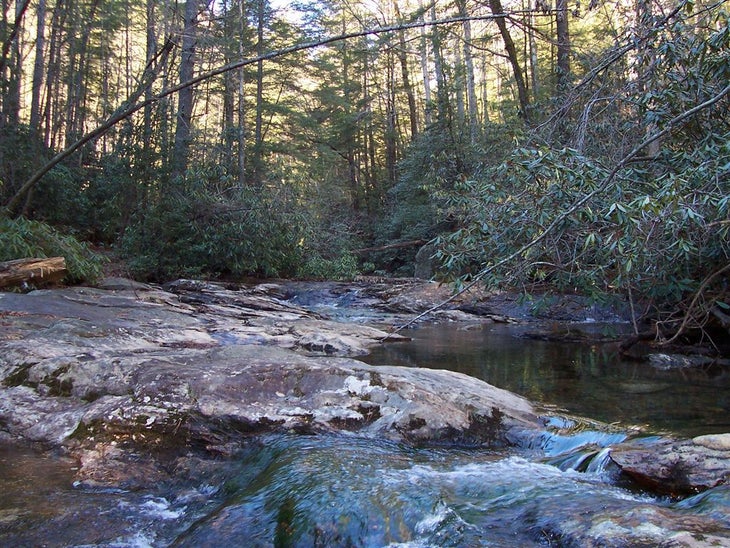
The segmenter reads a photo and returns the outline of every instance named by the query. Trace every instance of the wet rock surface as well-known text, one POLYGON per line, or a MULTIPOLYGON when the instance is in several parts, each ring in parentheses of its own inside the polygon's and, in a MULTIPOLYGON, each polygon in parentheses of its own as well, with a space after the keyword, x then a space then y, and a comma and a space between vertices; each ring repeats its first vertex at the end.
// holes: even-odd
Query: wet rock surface
POLYGON ((71 288, 37 291, 27 294, 0 293, 0 321, 2 325, 0 364, 0 425, 12 437, 66 447, 81 457, 80 476, 119 482, 125 474, 134 482, 133 468, 121 466, 120 447, 194 447, 211 454, 228 454, 249 435, 273 431, 316 432, 350 431, 414 443, 511 444, 523 431, 539 427, 532 405, 520 397, 458 373, 410 368, 372 366, 342 356, 361 354, 388 335, 383 331, 363 325, 331 321, 269 294, 277 287, 242 289, 191 281, 179 281, 164 290, 112 279, 100 288, 71 288))
POLYGON ((646 443, 639 440, 622 444, 612 449, 611 458, 622 470, 640 484, 657 493, 676 497, 695 494, 730 482, 730 434, 701 435, 690 440, 674 440, 668 439, 646 443))
POLYGON ((558 522, 547 518, 543 524, 546 537, 562 545, 573 546, 609 546, 613 548, 659 547, 668 548, 705 548, 726 546, 729 540, 726 533, 727 524, 720 520, 715 521, 702 516, 685 516, 668 509, 645 504, 636 506, 628 511, 624 508, 603 507, 590 512, 576 508, 572 516, 558 522))

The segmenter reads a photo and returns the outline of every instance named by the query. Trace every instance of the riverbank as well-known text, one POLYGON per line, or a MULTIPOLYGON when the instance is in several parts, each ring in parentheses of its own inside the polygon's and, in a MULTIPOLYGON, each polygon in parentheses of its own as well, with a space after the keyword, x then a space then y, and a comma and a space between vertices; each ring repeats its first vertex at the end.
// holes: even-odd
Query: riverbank
POLYGON ((230 454, 252 435, 269 432, 319 433, 343 430, 415 443, 462 441, 467 444, 514 444, 520 430, 537 430, 539 420, 528 401, 457 373, 371 366, 351 359, 384 340, 393 345, 406 337, 361 324, 335 321, 270 294, 282 289, 269 284, 240 288, 194 281, 178 281, 162 289, 121 280, 108 280, 98 288, 74 287, 0 295, 0 316, 3 324, 1 368, 3 398, 0 404, 0 419, 7 436, 61 447, 80 457, 79 479, 106 477, 110 466, 118 479, 122 467, 88 455, 119 453, 126 444, 136 452, 140 443, 147 447, 194 447, 210 453, 230 454))

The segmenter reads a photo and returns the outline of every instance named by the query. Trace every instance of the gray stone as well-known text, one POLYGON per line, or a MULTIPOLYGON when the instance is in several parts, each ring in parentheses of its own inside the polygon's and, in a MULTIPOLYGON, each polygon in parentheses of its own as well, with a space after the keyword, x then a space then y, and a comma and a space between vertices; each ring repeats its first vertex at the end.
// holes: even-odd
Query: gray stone
POLYGON ((191 446, 225 454, 251 434, 274 431, 319 432, 347 431, 415 443, 451 443, 498 446, 514 443, 540 427, 532 406, 525 399, 459 373, 412 368, 372 366, 343 356, 357 356, 384 339, 388 333, 368 326, 327 321, 307 311, 254 290, 236 291, 212 284, 187 282, 175 286, 180 295, 153 288, 106 290, 80 287, 20 294, 0 294, 0 314, 5 328, 0 335, 0 425, 14 437, 66 446, 95 467, 93 471, 80 470, 81 477, 118 477, 103 470, 102 446, 116 447, 108 466, 118 466, 120 446, 191 446))
POLYGON ((97 283, 96 286, 101 289, 113 291, 114 290, 133 290, 142 291, 153 290, 152 286, 131 279, 120 277, 106 277, 97 283))
POLYGON ((414 277, 423 280, 429 280, 434 276, 437 262, 434 256, 437 250, 435 245, 429 243, 420 247, 415 257, 414 277))
POLYGON ((700 492, 727 483, 730 479, 730 434, 701 436, 690 440, 677 440, 667 439, 645 445, 639 440, 627 442, 612 448, 611 459, 627 474, 639 483, 655 492, 672 496, 684 496, 700 492))
POLYGON ((693 438, 693 443, 702 446, 711 450, 722 451, 730 451, 730 432, 725 434, 705 435, 693 438))
POLYGON ((727 546, 727 523, 704 516, 693 516, 648 504, 639 504, 628 510, 624 506, 596 508, 587 511, 576 508, 571 517, 567 519, 556 520, 548 516, 543 521, 543 528, 562 540, 560 545, 573 546, 626 548, 647 547, 682 548, 697 548, 727 546))

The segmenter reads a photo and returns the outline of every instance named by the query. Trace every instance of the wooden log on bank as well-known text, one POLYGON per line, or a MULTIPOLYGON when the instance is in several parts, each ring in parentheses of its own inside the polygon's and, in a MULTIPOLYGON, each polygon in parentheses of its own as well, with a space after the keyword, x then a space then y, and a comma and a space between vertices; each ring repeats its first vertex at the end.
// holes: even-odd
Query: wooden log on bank
POLYGON ((58 282, 67 274, 67 271, 64 257, 53 257, 49 258, 31 258, 0 262, 0 288, 16 286, 20 285, 25 282, 29 284, 36 285, 46 284, 58 282))

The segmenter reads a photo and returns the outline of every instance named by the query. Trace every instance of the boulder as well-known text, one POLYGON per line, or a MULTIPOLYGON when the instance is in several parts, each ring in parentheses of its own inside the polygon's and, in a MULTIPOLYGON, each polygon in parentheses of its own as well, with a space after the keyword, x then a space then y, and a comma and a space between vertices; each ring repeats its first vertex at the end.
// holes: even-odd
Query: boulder
POLYGON ((706 548, 726 546, 728 541, 726 533, 727 525, 726 520, 682 514, 671 509, 658 507, 650 504, 641 504, 629 509, 619 505, 595 508, 589 511, 579 508, 574 508, 571 516, 560 516, 564 519, 557 520, 552 516, 538 518, 545 537, 561 540, 557 545, 566 546, 625 548, 650 547, 681 548, 706 548))
POLYGON ((438 263, 434 256, 437 251, 437 247, 433 243, 428 243, 420 247, 415 256, 414 277, 418 279, 429 280, 434 277, 438 263))
POLYGON ((730 434, 715 434, 696 437, 690 440, 678 440, 666 439, 644 443, 639 440, 624 443, 613 448, 611 452, 611 458, 623 471, 641 485, 661 494, 678 497, 694 494, 727 483, 730 479, 730 434))
POLYGON ((105 396, 86 406, 78 428, 98 439, 143 433, 152 438, 183 436, 187 445, 204 446, 209 450, 223 450, 247 434, 273 431, 314 432, 354 431, 366 436, 381 436, 400 441, 506 445, 518 439, 523 430, 539 428, 537 418, 529 403, 518 396, 457 373, 410 368, 371 366, 351 359, 311 357, 272 347, 232 346, 207 350, 190 350, 172 357, 156 358, 140 365, 132 376, 129 396, 105 396))
POLYGON ((92 478, 118 477, 103 470, 103 455, 110 454, 109 467, 119 466, 120 447, 195 447, 207 452, 228 453, 252 434, 276 431, 309 433, 343 431, 413 443, 451 443, 497 447, 519 442, 539 428, 539 421, 529 401, 460 373, 400 367, 372 366, 344 356, 359 355, 385 338, 387 333, 368 326, 333 322, 260 292, 200 284, 197 295, 188 283, 182 297, 154 287, 133 286, 114 281, 111 290, 77 287, 18 294, 0 293, 0 426, 13 437, 67 447, 80 458, 81 474, 93 463, 92 478))

